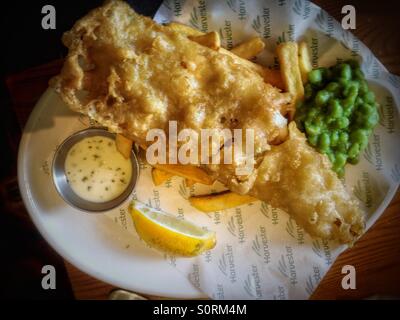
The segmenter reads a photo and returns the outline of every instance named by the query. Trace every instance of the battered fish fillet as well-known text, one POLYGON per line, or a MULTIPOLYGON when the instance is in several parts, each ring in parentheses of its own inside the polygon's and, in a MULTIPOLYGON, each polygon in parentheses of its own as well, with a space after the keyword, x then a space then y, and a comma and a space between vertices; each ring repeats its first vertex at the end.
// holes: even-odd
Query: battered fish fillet
POLYGON ((297 128, 295 123, 291 122, 289 126, 289 139, 278 146, 272 146, 271 150, 266 153, 258 169, 257 177, 250 194, 265 201, 271 205, 290 213, 301 226, 312 235, 327 239, 335 239, 343 243, 351 243, 364 232, 364 215, 359 208, 357 201, 350 196, 342 183, 337 177, 336 173, 331 168, 331 163, 326 156, 317 152, 307 144, 305 136, 297 128))
POLYGON ((178 130, 188 128, 198 131, 203 128, 224 129, 254 129, 254 168, 247 176, 237 176, 235 169, 243 163, 208 165, 202 165, 210 174, 226 184, 231 190, 243 194, 250 193, 258 198, 287 211, 312 235, 351 244, 363 231, 363 215, 331 168, 327 159, 306 144, 305 139, 292 123, 288 141, 276 146, 271 146, 287 127, 287 120, 282 116, 291 102, 291 96, 264 82, 261 76, 231 56, 200 45, 168 27, 159 25, 150 19, 136 14, 126 3, 119 1, 109 1, 77 22, 72 29, 63 35, 63 42, 70 49, 60 75, 51 80, 51 84, 71 109, 87 115, 112 131, 123 134, 143 146, 149 146, 145 136, 150 129, 157 128, 167 131, 169 120, 177 120, 178 130))

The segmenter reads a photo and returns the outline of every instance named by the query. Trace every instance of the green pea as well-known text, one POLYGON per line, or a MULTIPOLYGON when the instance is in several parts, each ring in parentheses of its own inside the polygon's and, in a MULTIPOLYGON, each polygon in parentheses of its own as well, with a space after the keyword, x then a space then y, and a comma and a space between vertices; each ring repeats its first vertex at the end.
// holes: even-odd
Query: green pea
POLYGON ((359 90, 359 83, 356 81, 351 81, 350 84, 348 96, 354 98, 354 100, 355 100, 358 94, 359 90))
POLYGON ((360 151, 366 147, 368 143, 368 133, 366 130, 360 129, 356 129, 358 130, 353 131, 350 136, 351 140, 353 143, 357 143, 360 147, 360 151))
POLYGON ((338 99, 331 99, 329 102, 330 111, 329 115, 333 118, 339 118, 342 116, 343 112, 342 105, 341 107, 340 103, 338 99))
POLYGON ((364 103, 363 99, 359 96, 358 95, 355 101, 355 106, 358 106, 356 107, 363 105, 364 103))
POLYGON ((349 125, 349 119, 345 117, 341 117, 336 120, 336 127, 339 129, 343 129, 348 127, 349 125))
POLYGON ((343 166, 342 168, 335 170, 335 171, 340 178, 344 177, 345 171, 343 166))
POLYGON ((342 104, 344 110, 351 109, 353 109, 354 103, 353 98, 349 97, 346 98, 341 100, 341 104, 342 104))
POLYGON ((319 114, 319 111, 315 108, 311 107, 308 112, 307 114, 307 118, 310 122, 311 121, 319 114))
POLYGON ((340 168, 341 167, 343 167, 346 163, 347 159, 347 155, 343 153, 337 152, 339 153, 336 153, 335 165, 340 168))
POLYGON ((373 104, 375 101, 375 95, 372 91, 368 91, 364 94, 364 98, 363 96, 365 102, 368 103, 373 104))
POLYGON ((348 152, 348 157, 351 159, 353 159, 357 157, 360 151, 360 147, 358 143, 353 143, 350 148, 348 152))
POLYGON ((305 123, 305 128, 307 135, 311 136, 320 134, 321 130, 322 129, 318 126, 314 124, 311 124, 308 122, 305 123))
POLYGON ((347 80, 351 80, 352 76, 352 71, 350 65, 345 63, 341 65, 340 75, 342 79, 347 80))
POLYGON ((315 104, 320 107, 321 107, 327 104, 328 100, 329 100, 331 95, 330 94, 327 90, 319 90, 315 98, 315 104))
POLYGON ((365 95, 369 90, 367 82, 365 80, 361 80, 359 81, 360 89, 359 87, 359 92, 361 95, 365 95))
POLYGON ((344 91, 349 89, 346 89, 349 83, 349 80, 341 78, 340 79, 339 77, 338 82, 342 88, 342 89, 343 94, 344 96, 346 91, 344 91))
POLYGON ((308 75, 308 79, 311 84, 318 85, 322 82, 323 77, 322 74, 322 70, 320 69, 315 69, 311 71, 310 71, 308 75))
POLYGON ((354 109, 354 104, 349 103, 345 103, 346 107, 344 110, 343 115, 348 118, 350 117, 354 109))
POLYGON ((318 135, 309 135, 308 138, 309 143, 313 146, 315 146, 313 147, 317 146, 318 141, 319 137, 318 135))
POLYGON ((339 133, 339 142, 342 144, 347 144, 348 140, 349 140, 349 136, 347 132, 343 132, 343 131, 339 133))
POLYGON ((379 121, 379 115, 377 111, 375 109, 372 114, 365 118, 365 119, 362 124, 364 128, 369 129, 370 129, 374 128, 379 121))
POLYGON ((364 79, 364 75, 361 69, 358 67, 359 68, 355 68, 353 71, 353 74, 354 78, 358 80, 362 80, 364 79))
POLYGON ((352 158, 350 158, 347 160, 349 163, 354 165, 358 163, 359 161, 359 159, 357 155, 356 157, 352 158))
POLYGON ((329 148, 330 144, 330 138, 328 133, 324 132, 319 137, 318 145, 321 150, 327 150, 329 148))
POLYGON ((369 117, 374 111, 375 108, 371 105, 367 103, 364 103, 358 107, 358 109, 359 113, 365 116, 365 117, 369 117))
POLYGON ((340 87, 339 83, 335 82, 330 82, 326 87, 325 89, 335 95, 338 95, 340 90, 340 87))
POLYGON ((331 163, 334 163, 335 161, 335 154, 332 152, 327 152, 326 154, 328 157, 331 163))
POLYGON ((362 139, 365 135, 365 130, 361 129, 357 129, 353 131, 352 131, 350 135, 350 138, 352 142, 356 142, 362 139))
POLYGON ((339 141, 337 146, 335 147, 335 151, 343 153, 347 153, 347 143, 344 143, 344 144, 339 141))
POLYGON ((335 130, 331 132, 330 138, 330 142, 332 147, 335 147, 339 141, 339 135, 338 131, 335 130))

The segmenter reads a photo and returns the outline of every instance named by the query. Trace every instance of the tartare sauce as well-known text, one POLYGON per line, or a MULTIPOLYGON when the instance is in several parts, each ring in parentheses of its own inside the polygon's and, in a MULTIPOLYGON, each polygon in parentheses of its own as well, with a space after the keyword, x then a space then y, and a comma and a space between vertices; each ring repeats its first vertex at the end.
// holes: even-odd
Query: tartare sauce
POLYGON ((132 174, 132 167, 130 159, 125 159, 117 150, 115 140, 102 136, 95 136, 83 139, 74 145, 68 152, 65 162, 65 170, 68 182, 74 192, 83 199, 93 202, 106 202, 116 198, 126 189, 130 182, 132 174))

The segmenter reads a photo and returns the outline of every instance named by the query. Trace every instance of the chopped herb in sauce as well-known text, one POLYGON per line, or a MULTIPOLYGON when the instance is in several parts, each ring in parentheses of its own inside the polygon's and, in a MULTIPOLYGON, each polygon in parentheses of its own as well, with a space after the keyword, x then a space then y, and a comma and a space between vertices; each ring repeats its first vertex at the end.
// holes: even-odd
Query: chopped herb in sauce
POLYGON ((65 165, 66 178, 72 189, 77 195, 87 200, 95 202, 102 202, 111 200, 117 198, 125 189, 131 178, 131 166, 130 159, 123 158, 116 150, 114 141, 109 138, 97 136, 86 138, 76 144, 67 155, 65 165))

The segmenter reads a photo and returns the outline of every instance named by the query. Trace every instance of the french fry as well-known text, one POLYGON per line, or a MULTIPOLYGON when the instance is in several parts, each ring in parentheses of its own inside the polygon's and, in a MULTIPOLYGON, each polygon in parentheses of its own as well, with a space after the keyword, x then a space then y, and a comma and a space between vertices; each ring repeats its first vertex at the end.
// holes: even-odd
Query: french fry
POLYGON ((129 159, 131 155, 133 141, 127 138, 120 134, 117 134, 116 137, 116 145, 117 149, 125 158, 129 159))
POLYGON ((282 78, 285 85, 285 89, 293 96, 293 105, 289 113, 291 120, 293 117, 295 112, 294 107, 296 102, 304 97, 304 89, 300 71, 298 53, 298 46, 296 42, 285 42, 278 45, 277 50, 278 57, 281 69, 282 78))
POLYGON ((199 36, 204 34, 204 33, 198 30, 183 24, 176 22, 171 22, 166 25, 166 26, 175 31, 180 33, 185 34, 189 36, 199 36))
POLYGON ((189 39, 196 42, 197 43, 212 49, 214 50, 218 50, 221 46, 221 42, 219 33, 213 31, 206 34, 197 36, 188 36, 189 39))
POLYGON ((185 179, 186 186, 189 187, 193 186, 196 182, 190 179, 185 179))
POLYGON ((196 182, 208 185, 212 185, 214 181, 207 173, 200 168, 190 165, 168 164, 155 164, 154 167, 168 172, 174 175, 180 176, 184 178, 192 180, 196 182))
POLYGON ((299 61, 299 65, 303 84, 307 82, 308 80, 308 73, 312 70, 312 66, 311 61, 309 50, 306 42, 303 41, 298 44, 299 61))
POLYGON ((190 204, 197 209, 203 212, 210 212, 219 211, 239 206, 248 203, 258 200, 248 195, 240 195, 229 191, 225 191, 220 193, 207 195, 189 197, 190 204))
POLYGON ((264 50, 265 44, 260 37, 255 37, 238 45, 231 49, 231 52, 240 57, 244 59, 250 59, 254 57, 264 50))
POLYGON ((164 171, 156 168, 152 168, 152 179, 155 186, 158 186, 165 182, 167 180, 174 176, 169 172, 164 171))

